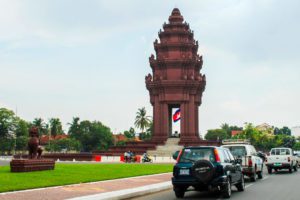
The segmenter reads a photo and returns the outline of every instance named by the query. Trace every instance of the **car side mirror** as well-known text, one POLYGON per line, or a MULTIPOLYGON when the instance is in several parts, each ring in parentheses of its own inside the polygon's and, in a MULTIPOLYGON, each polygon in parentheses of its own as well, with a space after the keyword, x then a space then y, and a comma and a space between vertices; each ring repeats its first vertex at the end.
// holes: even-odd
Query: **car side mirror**
POLYGON ((177 160, 179 152, 180 151, 176 151, 173 155, 174 156, 172 156, 174 160, 177 160))

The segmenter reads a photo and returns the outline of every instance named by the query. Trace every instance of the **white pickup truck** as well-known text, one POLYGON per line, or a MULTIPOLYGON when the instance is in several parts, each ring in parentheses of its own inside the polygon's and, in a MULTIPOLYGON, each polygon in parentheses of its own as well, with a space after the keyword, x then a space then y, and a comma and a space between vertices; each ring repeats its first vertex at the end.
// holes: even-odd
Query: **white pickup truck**
POLYGON ((227 148, 231 151, 232 154, 236 159, 240 159, 242 164, 242 168, 243 174, 248 176, 252 182, 256 181, 256 177, 257 177, 262 180, 263 174, 263 164, 264 160, 260 157, 253 146, 246 142, 245 143, 237 141, 238 142, 230 141, 223 141, 223 143, 222 147, 227 148))
POLYGON ((267 155, 266 164, 266 165, 268 169, 268 173, 271 174, 273 169, 276 171, 280 169, 288 169, 291 174, 292 172, 292 170, 297 171, 297 167, 298 163, 293 151, 291 148, 287 148, 281 147, 283 148, 272 148, 268 157, 267 155))

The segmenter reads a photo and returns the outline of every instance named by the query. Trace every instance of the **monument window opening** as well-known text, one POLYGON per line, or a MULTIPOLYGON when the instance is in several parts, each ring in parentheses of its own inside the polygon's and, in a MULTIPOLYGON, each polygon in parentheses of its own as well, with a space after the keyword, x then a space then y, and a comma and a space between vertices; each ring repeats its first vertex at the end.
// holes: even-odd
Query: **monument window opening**
POLYGON ((180 105, 170 105, 169 108, 169 137, 178 137, 180 136, 181 116, 180 109, 180 105))

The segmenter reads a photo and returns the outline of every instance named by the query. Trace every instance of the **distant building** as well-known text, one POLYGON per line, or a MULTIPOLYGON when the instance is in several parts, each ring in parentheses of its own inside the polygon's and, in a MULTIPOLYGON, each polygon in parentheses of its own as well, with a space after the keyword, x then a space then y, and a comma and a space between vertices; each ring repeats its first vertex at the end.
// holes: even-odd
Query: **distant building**
POLYGON ((132 139, 128 139, 125 135, 120 133, 121 134, 114 134, 113 136, 113 140, 115 145, 119 142, 135 141, 137 142, 142 141, 136 136, 132 139))
POLYGON ((44 135, 40 136, 40 143, 41 145, 45 145, 49 144, 49 139, 50 141, 57 140, 65 139, 69 138, 69 135, 63 134, 59 135, 54 136, 56 137, 53 136, 49 137, 49 135, 44 135))
POLYGON ((296 126, 291 128, 291 132, 292 136, 299 137, 300 137, 300 126, 296 126))
POLYGON ((231 132, 231 136, 235 136, 242 133, 244 131, 240 130, 232 130, 231 132))
POLYGON ((257 129, 261 131, 264 131, 273 130, 273 126, 270 125, 266 123, 264 123, 255 127, 257 128, 257 129))

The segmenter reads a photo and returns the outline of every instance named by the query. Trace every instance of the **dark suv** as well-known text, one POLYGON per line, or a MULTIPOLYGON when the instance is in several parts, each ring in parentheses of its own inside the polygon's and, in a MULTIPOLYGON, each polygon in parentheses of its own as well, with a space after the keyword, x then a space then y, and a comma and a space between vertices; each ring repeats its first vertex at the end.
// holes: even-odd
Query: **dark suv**
POLYGON ((232 185, 235 185, 239 191, 244 191, 245 187, 243 174, 242 173, 242 169, 240 165, 241 160, 235 160, 234 158, 228 149, 219 147, 212 147, 202 146, 200 147, 187 147, 178 152, 173 155, 173 158, 177 160, 177 162, 173 169, 173 177, 172 179, 173 189, 177 198, 183 198, 186 191, 191 186, 197 191, 221 191, 224 198, 230 198, 231 194, 231 189, 232 185))

